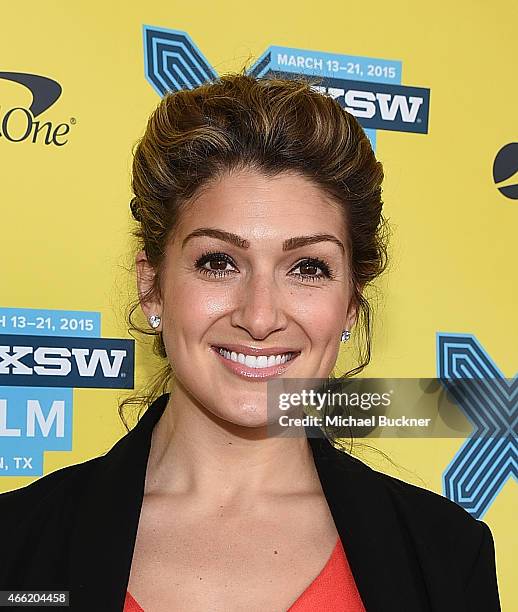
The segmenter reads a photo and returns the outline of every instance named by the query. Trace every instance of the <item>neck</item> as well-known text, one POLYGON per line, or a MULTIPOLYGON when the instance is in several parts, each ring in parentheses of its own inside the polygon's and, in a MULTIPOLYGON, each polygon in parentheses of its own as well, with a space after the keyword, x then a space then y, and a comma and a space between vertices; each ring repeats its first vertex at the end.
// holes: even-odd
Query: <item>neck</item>
POLYGON ((160 419, 154 428, 146 475, 145 495, 194 495, 199 500, 205 499, 211 503, 227 504, 232 503, 246 504, 264 496, 287 496, 297 494, 319 494, 321 487, 310 446, 302 428, 300 437, 278 437, 268 436, 266 427, 248 427, 228 422, 211 413, 181 390, 174 390, 160 419))

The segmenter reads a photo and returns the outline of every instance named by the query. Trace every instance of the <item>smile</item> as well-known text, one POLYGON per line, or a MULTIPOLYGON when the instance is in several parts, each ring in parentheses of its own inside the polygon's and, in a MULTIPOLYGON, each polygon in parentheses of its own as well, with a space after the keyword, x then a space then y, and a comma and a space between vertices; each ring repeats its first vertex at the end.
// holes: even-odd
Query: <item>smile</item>
POLYGON ((211 346, 212 349, 228 369, 234 373, 247 378, 260 378, 262 379, 277 376, 283 373, 288 367, 298 356, 300 352, 290 352, 267 355, 251 355, 235 351, 231 351, 225 347, 211 346))

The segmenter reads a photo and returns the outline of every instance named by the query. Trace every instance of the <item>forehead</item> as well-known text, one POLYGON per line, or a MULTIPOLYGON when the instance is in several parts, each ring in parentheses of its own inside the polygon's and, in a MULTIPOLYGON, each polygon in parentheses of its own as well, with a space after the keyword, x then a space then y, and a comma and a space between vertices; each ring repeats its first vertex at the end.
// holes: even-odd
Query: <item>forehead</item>
POLYGON ((295 173, 282 173, 272 178, 258 171, 248 169, 225 174, 204 186, 187 206, 182 216, 177 235, 179 237, 201 226, 212 226, 236 233, 250 240, 271 238, 275 239, 318 232, 335 234, 342 238, 345 231, 342 207, 337 203, 319 186, 305 177, 295 173))

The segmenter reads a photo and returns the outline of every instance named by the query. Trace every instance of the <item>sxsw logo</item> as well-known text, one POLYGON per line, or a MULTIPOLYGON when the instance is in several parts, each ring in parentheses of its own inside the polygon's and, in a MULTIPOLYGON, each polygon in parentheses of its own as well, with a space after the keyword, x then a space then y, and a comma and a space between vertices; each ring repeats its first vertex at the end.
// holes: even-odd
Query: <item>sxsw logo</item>
POLYGON ((15 335, 0 335, 0 386, 91 388, 133 388, 134 378, 134 346, 132 340, 76 337, 31 336, 15 335))
POLYGON ((365 83, 358 81, 341 81, 334 79, 324 79, 324 86, 314 86, 315 89, 336 99, 343 108, 355 116, 364 127, 389 130, 426 133, 428 125, 428 97, 427 90, 400 86, 365 83))
MULTIPOLYGON (((401 85, 401 61, 345 55, 277 46, 270 46, 250 69, 248 73, 259 78, 271 76, 286 78, 302 75, 313 77, 315 89, 332 97, 347 111, 354 115, 365 129, 374 144, 374 130, 378 129, 403 132, 428 133, 430 89, 401 85)), ((159 95, 164 96, 167 92, 196 87, 217 77, 216 73, 188 34, 182 31, 148 26, 143 26, 145 74, 146 78, 159 95)))
POLYGON ((34 144, 41 143, 47 145, 64 146, 68 141, 66 137, 70 130, 70 125, 75 123, 75 119, 71 118, 69 123, 63 123, 55 124, 50 121, 35 120, 53 105, 60 97, 63 88, 58 82, 50 78, 35 74, 12 72, 0 72, 0 81, 13 82, 29 90, 32 96, 32 102, 28 108, 21 106, 12 106, 6 109, 0 106, 0 137, 11 142, 22 142, 27 141, 34 144))
POLYGON ((134 339, 101 338, 101 313, 88 311, 0 307, 0 434, 0 476, 41 476, 44 472, 44 456, 47 451, 71 451, 73 446, 74 388, 93 388, 132 389, 134 381, 134 339))

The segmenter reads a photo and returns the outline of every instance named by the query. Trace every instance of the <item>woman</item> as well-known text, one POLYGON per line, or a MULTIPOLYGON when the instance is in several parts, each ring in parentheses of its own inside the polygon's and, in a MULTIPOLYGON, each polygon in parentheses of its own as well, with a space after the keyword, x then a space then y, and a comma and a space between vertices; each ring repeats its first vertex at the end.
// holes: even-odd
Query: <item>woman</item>
POLYGON ((164 374, 146 400, 150 406, 134 428, 105 455, 55 472, 26 487, 0 496, 0 516, 9 528, 0 578, 0 589, 68 589, 72 610, 236 610, 433 611, 499 610, 493 540, 489 528, 448 499, 373 470, 324 438, 267 436, 266 383, 274 378, 329 378, 341 343, 355 330, 360 330, 360 363, 344 376, 362 371, 370 357, 370 311, 363 290, 386 266, 381 194, 382 168, 356 119, 303 81, 254 78, 236 73, 197 88, 166 95, 152 115, 134 156, 132 205, 140 246, 136 259, 139 303, 155 336, 155 348, 166 364, 164 374))

